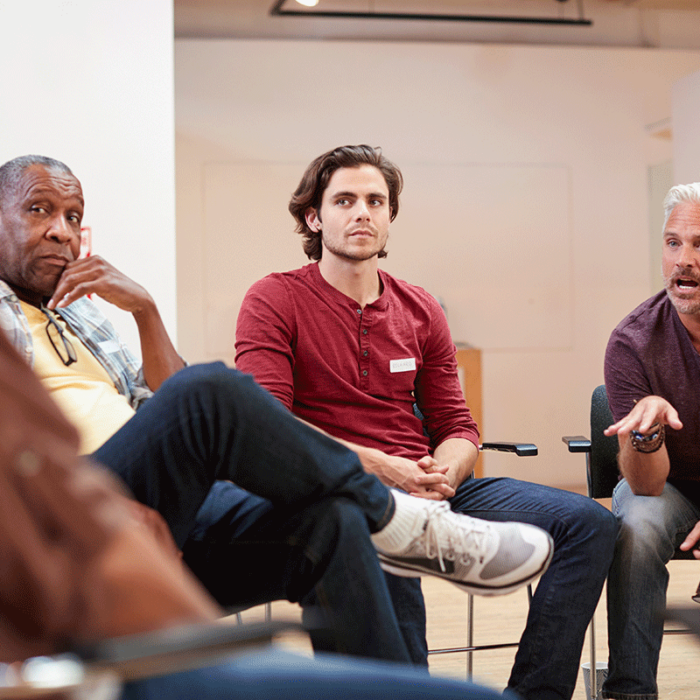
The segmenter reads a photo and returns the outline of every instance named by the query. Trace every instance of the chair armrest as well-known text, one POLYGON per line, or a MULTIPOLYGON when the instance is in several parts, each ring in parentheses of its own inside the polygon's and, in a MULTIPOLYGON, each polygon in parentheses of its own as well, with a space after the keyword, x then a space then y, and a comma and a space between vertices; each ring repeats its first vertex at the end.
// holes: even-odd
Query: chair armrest
POLYGON ((513 453, 519 456, 536 456, 538 453, 538 449, 536 445, 529 443, 503 442, 489 442, 480 445, 480 450, 490 450, 513 453))
POLYGON ((144 634, 108 639, 92 644, 77 645, 69 652, 50 657, 40 657, 26 660, 9 678, 0 678, 0 700, 40 700, 48 697, 105 697, 106 690, 110 693, 124 682, 214 665, 234 653, 267 645, 278 635, 291 631, 304 632, 302 625, 291 621, 276 621, 247 625, 210 623, 181 626, 144 634))
POLYGON ((291 631, 304 631, 299 623, 281 620, 255 624, 239 625, 216 623, 195 624, 127 637, 108 639, 95 644, 79 647, 74 650, 91 672, 115 671, 122 680, 129 681, 167 673, 172 673, 212 664, 235 651, 267 645, 279 634, 291 631))
POLYGON ((590 453, 591 449, 591 440, 583 436, 563 436, 562 440, 568 447, 569 452, 576 453, 590 453))

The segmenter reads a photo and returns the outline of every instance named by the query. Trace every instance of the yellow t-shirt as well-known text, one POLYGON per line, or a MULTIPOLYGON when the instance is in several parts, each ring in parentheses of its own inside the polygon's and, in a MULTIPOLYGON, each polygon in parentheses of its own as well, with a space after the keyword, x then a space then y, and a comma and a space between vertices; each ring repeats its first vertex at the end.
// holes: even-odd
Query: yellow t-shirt
POLYGON ((28 320, 34 344, 34 369, 53 398, 78 429, 81 437, 80 453, 89 454, 96 450, 134 415, 134 411, 124 396, 120 394, 104 368, 88 349, 57 314, 51 314, 62 328, 75 349, 77 361, 66 367, 53 347, 46 332, 47 318, 41 310, 21 301, 22 308, 28 320))

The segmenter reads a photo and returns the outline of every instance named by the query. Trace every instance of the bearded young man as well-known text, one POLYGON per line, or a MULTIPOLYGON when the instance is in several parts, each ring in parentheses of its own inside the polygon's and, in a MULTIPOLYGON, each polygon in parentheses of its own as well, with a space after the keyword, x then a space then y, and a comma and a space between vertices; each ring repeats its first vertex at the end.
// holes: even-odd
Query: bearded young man
MULTIPOLYGON (((424 290, 393 277, 380 268, 391 223, 398 213, 402 178, 400 170, 377 149, 362 145, 337 148, 316 158, 307 169, 289 205, 303 239, 304 251, 314 262, 298 270, 268 276, 251 287, 241 307, 236 334, 236 367, 251 374, 299 418, 317 426, 356 452, 366 471, 377 475, 382 482, 425 502, 437 501, 454 511, 493 521, 517 521, 534 524, 549 532, 556 545, 551 566, 539 581, 508 685, 522 697, 542 700, 570 698, 574 690, 586 628, 595 609, 612 556, 617 526, 612 514, 586 497, 538 485, 507 479, 472 479, 473 466, 478 454, 478 429, 463 401, 454 348, 445 316, 436 300, 424 290)), ((426 664, 425 609, 418 579, 386 577, 405 639, 415 664, 426 664)))

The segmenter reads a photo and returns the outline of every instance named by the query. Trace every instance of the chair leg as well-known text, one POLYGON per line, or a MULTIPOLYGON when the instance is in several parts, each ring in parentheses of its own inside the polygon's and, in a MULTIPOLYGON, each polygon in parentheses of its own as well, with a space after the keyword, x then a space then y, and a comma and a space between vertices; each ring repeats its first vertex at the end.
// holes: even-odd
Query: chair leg
MULTIPOLYGON (((468 594, 467 611, 467 647, 471 649, 473 646, 474 618, 474 597, 472 594, 468 594)), ((471 682, 473 674, 473 651, 469 650, 466 652, 467 656, 467 680, 471 682)))
MULTIPOLYGON (((270 622, 272 618, 271 602, 266 602, 264 610, 264 616, 265 622, 270 622)), ((241 612, 236 613, 237 624, 242 624, 243 623, 241 612)))
POLYGON ((598 700, 598 696, 597 687, 598 689, 597 672, 596 654, 595 645, 595 620, 592 616, 589 628, 590 642, 590 663, 591 667, 590 672, 590 684, 591 700, 598 700))
MULTIPOLYGON (((473 675, 474 623, 474 596, 468 593, 467 612, 467 648, 466 652, 467 658, 467 680, 471 682, 473 675)), ((531 605, 533 596, 532 584, 527 584, 528 605, 531 605)), ((503 644, 501 645, 492 645, 491 648, 499 648, 511 646, 517 646, 517 644, 503 644)))

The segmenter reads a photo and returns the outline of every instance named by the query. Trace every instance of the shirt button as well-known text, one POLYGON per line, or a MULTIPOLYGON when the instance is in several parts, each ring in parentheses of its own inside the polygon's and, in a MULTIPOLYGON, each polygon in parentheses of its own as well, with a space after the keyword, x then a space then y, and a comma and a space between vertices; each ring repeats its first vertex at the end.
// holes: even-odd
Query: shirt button
POLYGON ((362 331, 365 336, 368 333, 367 329, 363 329, 363 331, 362 331))
POLYGON ((363 353, 363 356, 366 356, 364 357, 368 356, 368 352, 366 349, 363 353))
POLYGON ((367 376, 368 375, 368 371, 366 370, 363 371, 363 376, 367 376))
POLYGON ((357 312, 360 316, 362 313, 362 309, 359 309, 358 307, 357 312))

